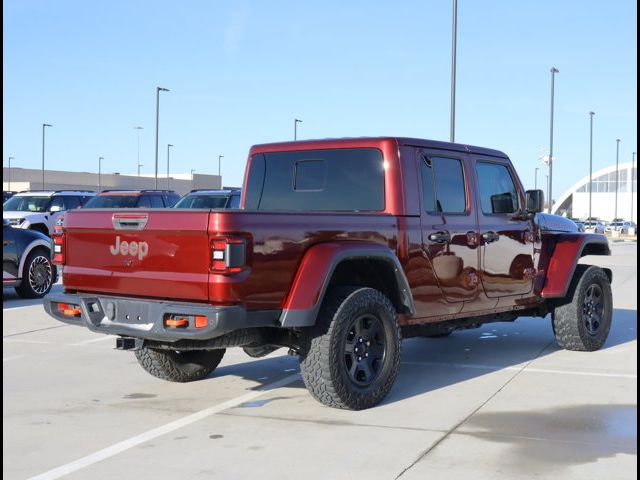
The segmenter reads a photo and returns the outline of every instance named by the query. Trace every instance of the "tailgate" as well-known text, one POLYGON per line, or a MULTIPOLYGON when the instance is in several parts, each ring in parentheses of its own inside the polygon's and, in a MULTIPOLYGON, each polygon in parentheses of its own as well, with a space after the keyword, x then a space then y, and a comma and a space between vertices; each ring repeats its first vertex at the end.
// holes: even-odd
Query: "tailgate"
POLYGON ((164 209, 139 212, 128 210, 92 210, 67 211, 65 222, 63 282, 66 290, 107 293, 119 295, 206 302, 208 298, 208 287, 210 260, 210 250, 208 232, 209 211, 164 209))

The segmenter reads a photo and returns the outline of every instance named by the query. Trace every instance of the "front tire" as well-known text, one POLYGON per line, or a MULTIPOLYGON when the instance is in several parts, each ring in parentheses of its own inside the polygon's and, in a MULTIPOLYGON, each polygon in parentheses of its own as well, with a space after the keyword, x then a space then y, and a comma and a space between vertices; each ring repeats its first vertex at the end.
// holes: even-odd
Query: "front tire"
POLYGON ((54 280, 56 276, 48 251, 40 248, 30 252, 25 262, 22 273, 22 280, 20 286, 15 288, 18 295, 24 298, 41 298, 47 294, 51 289, 54 280))
POLYGON ((213 350, 203 350, 183 351, 163 350, 144 347, 135 351, 136 358, 145 371, 158 378, 169 381, 182 383, 200 380, 206 377, 218 366, 224 355, 225 349, 213 350))
POLYGON ((369 288, 345 287, 328 292, 319 314, 316 324, 310 331, 300 355, 301 372, 306 387, 315 399, 327 406, 353 410, 361 410, 375 406, 385 398, 394 383, 399 368, 401 351, 401 335, 394 306, 386 296, 379 291, 369 288))
POLYGON ((603 270, 594 266, 578 265, 568 294, 563 305, 557 306, 554 310, 552 318, 554 332, 558 345, 564 349, 576 351, 595 351, 601 348, 606 341, 611 327, 612 319, 612 293, 609 279, 603 270))

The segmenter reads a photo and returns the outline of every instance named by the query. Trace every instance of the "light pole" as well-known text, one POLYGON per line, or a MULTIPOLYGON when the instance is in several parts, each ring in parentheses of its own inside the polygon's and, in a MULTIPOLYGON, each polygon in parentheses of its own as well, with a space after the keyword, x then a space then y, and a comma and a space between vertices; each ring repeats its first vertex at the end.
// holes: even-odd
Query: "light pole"
POLYGON ((193 175, 196 170, 195 169, 191 169, 191 188, 193 191, 194 187, 194 175, 193 175))
POLYGON ((535 189, 537 189, 537 174, 540 167, 536 167, 535 170, 534 188, 535 189))
POLYGON ((160 87, 156 87, 156 124, 155 147, 155 189, 159 188, 158 187, 158 152, 159 130, 159 96, 161 91, 167 92, 170 90, 160 87))
POLYGON ((11 160, 15 158, 13 156, 9 156, 8 159, 8 191, 11 191, 11 160))
POLYGON ((302 123, 302 120, 298 119, 294 119, 294 141, 298 140, 297 139, 297 125, 298 123, 302 123))
MULTIPOLYGON (((219 155, 218 157, 219 165, 218 172, 218 176, 221 177, 221 159, 225 157, 223 155, 219 155)), ((220 178, 220 180, 222 184, 222 180, 220 178)))
POLYGON ((455 142, 455 106, 456 84, 456 65, 457 61, 456 57, 457 51, 457 0, 453 0, 452 25, 452 47, 451 70, 451 95, 450 118, 450 142, 455 142))
POLYGON ((101 189, 101 161, 105 158, 103 157, 99 157, 98 162, 99 163, 98 168, 98 190, 100 193, 101 189))
POLYGON ((174 146, 171 144, 167 144, 167 189, 171 188, 170 187, 170 175, 169 171, 170 167, 170 148, 174 146))
POLYGON ((551 97, 550 120, 550 137, 549 160, 549 212, 550 214, 553 206, 552 192, 553 172, 552 170, 553 164, 553 138, 554 116, 554 96, 555 74, 560 72, 556 67, 552 67, 550 71, 551 73, 551 97))
POLYGON ((634 168, 636 152, 632 152, 632 160, 630 185, 631 201, 631 212, 629 220, 631 223, 633 220, 633 213, 634 203, 633 196, 634 190, 633 192, 634 184, 634 168))
POLYGON ((134 126, 136 127, 132 127, 137 131, 137 171, 138 183, 138 187, 140 187, 140 167, 144 165, 140 165, 140 131, 144 128, 140 126, 134 126))
POLYGON ((50 124, 43 123, 42 126, 42 190, 46 189, 45 188, 45 135, 45 128, 48 127, 52 127, 52 125, 50 124))
POLYGON ((619 184, 618 186, 619 180, 619 167, 618 169, 619 161, 619 147, 621 140, 616 138, 616 170, 615 193, 615 205, 614 222, 618 217, 618 196, 619 184))
MULTIPOLYGON (((545 175, 546 179, 546 184, 547 196, 548 198, 549 190, 549 174, 545 175)), ((550 211, 550 206, 549 208, 549 213, 550 211)), ((549 202, 549 200, 546 201, 549 202)))
POLYGON ((589 112, 590 118, 590 152, 589 156, 590 160, 589 171, 589 214, 589 220, 592 216, 592 172, 593 150, 593 118, 596 112, 591 111, 589 112))

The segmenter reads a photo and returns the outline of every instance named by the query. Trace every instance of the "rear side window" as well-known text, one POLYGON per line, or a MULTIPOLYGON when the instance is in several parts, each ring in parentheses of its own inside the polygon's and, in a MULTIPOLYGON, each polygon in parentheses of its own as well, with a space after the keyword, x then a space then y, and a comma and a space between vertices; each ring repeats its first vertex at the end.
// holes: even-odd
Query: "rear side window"
POLYGON ((70 210, 78 208, 80 205, 80 197, 74 196, 65 196, 64 198, 65 208, 66 210, 70 210))
POLYGON ((484 214, 509 214, 518 211, 518 197, 516 189, 508 168, 504 165, 494 163, 482 162, 477 162, 476 168, 480 193, 481 207, 484 214))
POLYGON ((238 194, 232 194, 230 198, 229 204, 226 208, 236 209, 240 208, 240 195, 238 194))
POLYGON ((180 200, 180 196, 176 194, 168 194, 164 196, 165 207, 172 207, 180 200))
POLYGON ((379 211, 384 209, 384 170, 382 153, 378 149, 368 148, 283 152, 253 155, 247 185, 246 208, 258 210, 312 211, 379 211))
POLYGON ((62 210, 65 210, 65 205, 64 198, 61 196, 57 196, 52 198, 51 202, 48 208, 50 209, 53 207, 59 207, 61 211, 62 210))
POLYGON ((423 156, 421 164, 423 191, 423 199, 425 211, 429 213, 442 214, 458 214, 466 212, 466 190, 462 163, 459 159, 442 157, 429 157, 423 156))
POLYGON ((148 197, 150 202, 151 208, 164 208, 165 206, 161 196, 159 195, 152 195, 148 197))

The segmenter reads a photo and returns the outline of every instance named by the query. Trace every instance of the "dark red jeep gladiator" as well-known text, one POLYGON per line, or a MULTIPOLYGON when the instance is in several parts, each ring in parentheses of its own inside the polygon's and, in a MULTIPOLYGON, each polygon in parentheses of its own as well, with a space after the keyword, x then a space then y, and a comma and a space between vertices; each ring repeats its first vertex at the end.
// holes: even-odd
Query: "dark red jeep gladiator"
POLYGON ((451 143, 405 138, 363 138, 294 142, 252 146, 245 175, 241 210, 153 209, 144 211, 84 209, 67 212, 62 233, 55 236, 55 261, 61 264, 65 294, 47 296, 45 310, 56 319, 102 333, 117 335, 116 348, 133 351, 143 368, 159 378, 181 382, 203 379, 218 366, 226 348, 240 346, 252 357, 261 357, 282 346, 299 355, 302 376, 309 391, 321 403, 335 407, 361 410, 378 404, 392 388, 399 367, 402 336, 448 336, 452 331, 498 321, 512 321, 521 316, 551 316, 558 345, 570 350, 597 351, 606 340, 612 321, 611 271, 577 263, 581 256, 611 254, 604 235, 581 233, 569 219, 541 213, 543 202, 541 190, 525 191, 508 157, 499 151, 451 143))

